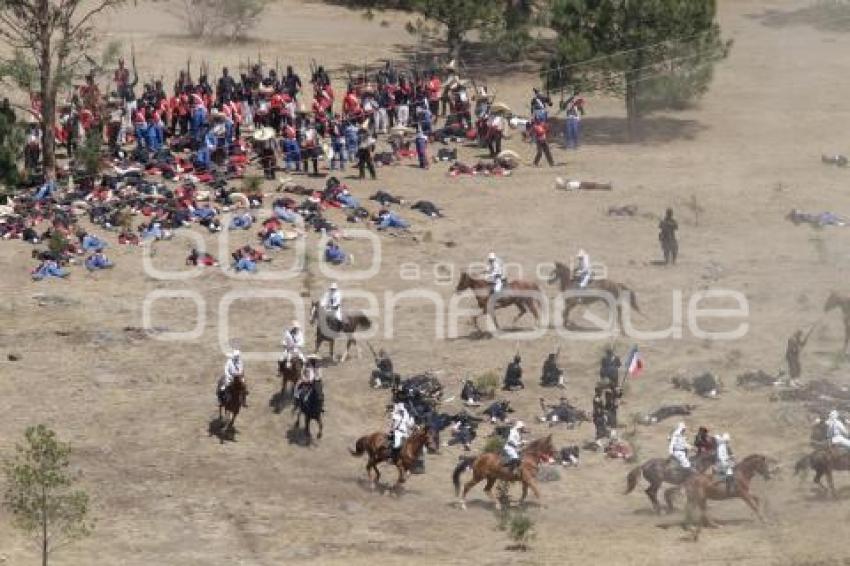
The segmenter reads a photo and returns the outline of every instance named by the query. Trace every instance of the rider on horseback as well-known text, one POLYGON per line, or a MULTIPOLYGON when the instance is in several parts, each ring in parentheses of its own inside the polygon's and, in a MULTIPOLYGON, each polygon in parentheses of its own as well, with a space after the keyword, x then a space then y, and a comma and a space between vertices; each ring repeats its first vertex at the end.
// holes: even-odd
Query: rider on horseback
POLYGON ((850 449, 850 439, 848 439, 848 431, 846 426, 841 420, 837 410, 832 410, 829 414, 826 422, 827 440, 830 446, 838 446, 846 449, 850 449))
POLYGON ((515 473, 521 462, 520 455, 520 450, 524 442, 521 435, 526 430, 523 421, 517 421, 510 430, 506 441, 503 448, 503 456, 505 461, 505 465, 511 474, 515 473))
POLYGON ((586 251, 584 249, 580 249, 576 256, 576 262, 574 279, 580 289, 586 288, 590 282, 592 274, 590 258, 586 251))
POLYGON ((410 430, 414 424, 414 421, 407 410, 404 402, 396 402, 393 408, 393 412, 391 418, 391 429, 390 434, 392 437, 392 446, 390 458, 396 464, 400 455, 403 444, 410 434, 410 430))
MULTIPOLYGON (((224 373, 219 380, 218 385, 218 395, 220 400, 223 400, 223 396, 228 387, 232 384, 236 377, 242 377, 244 380, 244 366, 241 357, 241 353, 238 349, 234 349, 229 356, 224 369, 224 373)), ((242 400, 243 406, 247 406, 245 396, 242 400)), ((244 395, 247 396, 247 389, 244 395)))
POLYGON ((495 295, 501 292, 506 281, 506 277, 504 271, 504 265, 494 252, 490 252, 487 259, 487 269, 484 276, 486 281, 490 283, 491 287, 491 294, 495 295))
POLYGON ((290 328, 284 331, 281 343, 284 349, 283 356, 283 360, 287 368, 291 367, 293 358, 299 358, 303 364, 305 360, 303 349, 305 345, 304 334, 297 320, 293 320, 290 328))
POLYGON ((303 369, 301 378, 295 386, 294 395, 296 401, 301 401, 305 398, 305 394, 311 389, 316 382, 321 381, 321 374, 318 365, 319 358, 315 355, 311 355, 307 357, 307 362, 303 369))
POLYGON ((668 451, 671 457, 678 462, 681 468, 687 472, 692 470, 690 461, 688 457, 688 451, 690 447, 686 437, 687 428, 684 422, 680 422, 671 436, 668 451))
POLYGON ((342 318, 341 299, 342 301, 341 293, 336 282, 332 282, 320 302, 320 306, 327 311, 333 312, 336 319, 341 322, 342 318))
POLYGON ((731 496, 734 489, 734 467, 735 465, 733 453, 729 444, 730 440, 730 436, 727 432, 715 437, 716 445, 716 458, 715 471, 725 480, 727 495, 731 496))

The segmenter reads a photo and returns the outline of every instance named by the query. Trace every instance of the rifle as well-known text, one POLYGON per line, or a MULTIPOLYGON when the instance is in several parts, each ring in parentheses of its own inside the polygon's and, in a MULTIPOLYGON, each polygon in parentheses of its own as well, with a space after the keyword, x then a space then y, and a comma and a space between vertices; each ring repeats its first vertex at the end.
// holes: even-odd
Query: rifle
POLYGON ((369 341, 366 341, 368 347, 375 361, 376 364, 379 358, 374 349, 369 341))
POLYGON ((802 340, 800 345, 801 349, 805 346, 809 338, 816 327, 817 327, 819 323, 814 323, 805 336, 802 340))

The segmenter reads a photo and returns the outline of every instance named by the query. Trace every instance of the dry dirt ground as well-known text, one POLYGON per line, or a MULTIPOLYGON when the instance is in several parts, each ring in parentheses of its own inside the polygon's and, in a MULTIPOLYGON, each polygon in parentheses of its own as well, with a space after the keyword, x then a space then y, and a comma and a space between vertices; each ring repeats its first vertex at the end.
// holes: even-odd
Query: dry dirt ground
MULTIPOLYGON (((479 486, 466 513, 456 509, 449 476, 460 450, 451 447, 427 459, 427 474, 412 477, 403 498, 380 496, 365 489, 363 463, 347 454, 356 436, 385 427, 385 394, 368 388, 369 356, 326 370, 327 411, 324 438, 312 449, 287 442, 292 415, 272 412, 267 403, 278 387, 271 362, 249 362, 250 406, 239 418, 237 441, 222 444, 208 432, 216 413, 212 388, 222 365, 217 314, 228 291, 301 290, 301 281, 233 280, 217 269, 185 282, 163 282, 145 274, 139 250, 111 248, 115 270, 90 276, 77 267, 68 281, 30 282, 29 248, 17 241, 0 246, 3 269, 0 344, 0 452, 9 453, 27 425, 44 421, 75 445, 74 465, 84 472, 98 522, 95 535, 56 554, 56 563, 90 565, 451 563, 762 564, 847 564, 848 476, 837 476, 843 497, 830 503, 790 476, 789 465, 807 449, 809 416, 800 407, 769 401, 769 391, 746 393, 734 387, 734 376, 748 368, 779 369, 787 336, 795 329, 821 320, 804 355, 805 376, 846 380, 839 315, 824 316, 821 307, 829 290, 845 288, 850 238, 845 229, 796 227, 782 218, 792 208, 850 213, 846 171, 821 165, 820 153, 847 151, 848 36, 803 1, 720 1, 723 33, 736 41, 729 59, 718 66, 710 92, 694 110, 648 118, 646 143, 627 145, 617 133, 623 129, 621 102, 590 97, 583 148, 569 154, 556 147, 557 168, 528 168, 532 149, 515 138, 507 144, 522 153, 527 164, 507 179, 450 179, 441 164, 424 173, 407 165, 379 171, 379 182, 350 182, 357 197, 379 188, 442 204, 448 218, 430 222, 408 210, 420 242, 383 236, 379 275, 343 286, 378 293, 424 287, 448 301, 454 288, 435 281, 434 266, 445 261, 461 267, 493 250, 532 273, 537 263, 569 258, 582 246, 618 280, 634 287, 646 317, 634 319, 639 328, 666 328, 677 289, 685 301, 707 287, 741 290, 749 303, 748 333, 738 341, 699 340, 685 327, 682 338, 641 342, 648 368, 629 388, 622 417, 656 408, 661 402, 694 402, 690 394, 671 390, 669 376, 712 369, 726 381, 728 391, 716 402, 701 401, 689 423, 731 432, 737 453, 765 452, 786 464, 782 477, 754 488, 766 501, 767 524, 759 525, 740 501, 710 506, 724 525, 695 544, 684 540, 677 516, 654 517, 642 493, 622 496, 627 465, 587 453, 578 469, 562 470, 560 481, 542 484, 542 505, 527 505, 538 535, 527 553, 512 553, 479 486), (190 343, 128 338, 121 328, 141 325, 144 297, 156 289, 197 291, 206 301, 203 335, 190 343), (657 268, 656 223, 666 206, 673 206, 680 221, 681 261, 675 268, 657 268), (614 192, 579 194, 554 191, 555 175, 614 182, 614 192), (402 260, 423 266, 421 282, 403 280, 398 270, 402 260), (637 204, 638 217, 609 219, 608 205, 637 204), (696 225, 686 204, 694 199, 705 209, 696 225), (21 361, 5 362, 7 352, 19 353, 21 361), (60 305, 38 294, 63 296, 60 305)), ((212 46, 205 57, 214 65, 277 55, 305 69, 309 57, 335 65, 394 56, 412 41, 394 16, 388 28, 325 5, 285 0, 272 10, 256 34, 264 41, 240 47, 212 46)), ((516 347, 516 339, 469 340, 470 324, 462 322, 458 339, 435 340, 434 308, 408 300, 396 308, 393 340, 371 339, 391 351, 402 373, 436 369, 453 394, 461 377, 504 367, 516 347)), ((544 355, 560 344, 569 378, 566 396, 588 409, 603 341, 565 340, 552 333, 522 345, 529 387, 509 397, 537 437, 548 431, 534 420, 539 396, 555 401, 560 393, 535 385, 544 355)), ((113 35, 134 40, 142 73, 154 77, 201 58, 201 49, 180 38, 176 20, 158 9, 140 6, 113 16, 113 35)), ((246 352, 275 348, 282 327, 294 313, 283 301, 235 301, 228 330, 246 352)), ((155 304, 152 324, 179 331, 194 327, 194 306, 176 299, 155 304)), ((35 554, 0 513, 0 560, 14 565, 35 563, 35 554)), ((491 82, 501 99, 523 109, 535 77, 513 74, 491 82)), ((641 458, 663 455, 671 421, 637 431, 641 458)), ((155 265, 180 270, 188 241, 178 240, 156 246, 155 265)), ((593 436, 588 425, 574 431, 553 428, 557 444, 581 442, 593 436)), ((370 249, 361 241, 345 245, 363 262, 370 249)), ((262 271, 287 266, 293 252, 284 252, 262 271)), ((714 321, 716 329, 735 327, 739 321, 714 321)), ((474 159, 478 150, 462 149, 463 158, 474 159)), ((619 339, 621 354, 632 340, 619 339)))

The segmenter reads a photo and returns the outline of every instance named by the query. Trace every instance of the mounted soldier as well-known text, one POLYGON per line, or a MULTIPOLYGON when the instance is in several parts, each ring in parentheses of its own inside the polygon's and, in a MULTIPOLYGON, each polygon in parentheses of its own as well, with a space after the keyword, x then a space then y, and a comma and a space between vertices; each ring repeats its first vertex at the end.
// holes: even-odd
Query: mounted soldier
POLYGON ((850 449, 850 441, 847 428, 840 418, 837 410, 831 410, 826 421, 827 441, 830 446, 839 448, 850 449))
POLYGON ((414 425, 414 421, 403 402, 396 402, 393 408, 393 412, 391 418, 391 428, 390 432, 391 442, 391 460, 394 464, 397 461, 404 443, 410 435, 411 429, 414 425))
POLYGON ((503 450, 504 464, 512 474, 515 472, 521 461, 520 452, 524 442, 522 438, 522 433, 526 430, 523 421, 517 421, 508 433, 508 437, 504 445, 503 450))
POLYGON ((669 455, 677 462, 682 469, 688 472, 692 470, 690 461, 688 457, 688 451, 690 447, 686 437, 687 428, 685 422, 680 422, 671 436, 668 448, 669 455))
POLYGON ((333 313, 336 320, 342 322, 342 296, 339 290, 336 282, 332 282, 320 302, 320 306, 327 311, 333 313))
POLYGON ((303 363, 306 361, 303 353, 303 349, 305 345, 304 334, 301 328, 299 321, 293 320, 290 328, 284 331, 282 339, 282 345, 284 349, 282 360, 287 368, 291 367, 293 360, 297 358, 303 363))
POLYGON ((734 490, 734 471, 735 463, 730 444, 730 436, 727 432, 715 437, 716 445, 716 456, 715 471, 725 482, 727 495, 731 496, 734 490))
POLYGON ((576 264, 574 277, 574 281, 579 289, 583 289, 587 287, 591 280, 592 276, 591 264, 589 256, 584 249, 580 249, 576 256, 576 264))
MULTIPOLYGON (((223 396, 225 392, 238 376, 244 380, 244 365, 241 357, 241 353, 238 349, 234 349, 229 355, 224 368, 224 373, 219 379, 217 392, 218 392, 219 401, 223 404, 224 402, 223 396)), ((247 406, 246 400, 247 392, 246 388, 242 400, 242 406, 247 406)))
POLYGON ((503 262, 498 258, 494 252, 490 252, 487 259, 487 269, 485 273, 485 280, 491 284, 491 295, 496 295, 501 292, 505 285, 506 279, 503 262))

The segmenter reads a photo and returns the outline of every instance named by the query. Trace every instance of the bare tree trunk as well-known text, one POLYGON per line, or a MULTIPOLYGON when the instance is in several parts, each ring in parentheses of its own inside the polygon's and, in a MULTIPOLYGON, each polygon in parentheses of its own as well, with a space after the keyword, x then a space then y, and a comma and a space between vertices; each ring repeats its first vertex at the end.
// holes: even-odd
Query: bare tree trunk
POLYGON ((451 25, 448 25, 447 34, 447 42, 449 50, 450 59, 458 60, 459 58, 463 42, 464 32, 451 25))
POLYGON ((626 86, 626 106, 629 138, 633 140, 639 138, 640 115, 639 94, 641 78, 641 69, 644 64, 644 58, 639 50, 631 67, 625 74, 626 86))
POLYGON ((38 20, 41 26, 40 57, 40 82, 39 86, 42 106, 41 110, 42 142, 42 159, 45 181, 56 179, 55 140, 54 136, 56 93, 54 88, 52 76, 51 39, 51 31, 49 23, 50 17, 50 9, 48 0, 40 0, 38 7, 38 20))
POLYGON ((42 500, 41 504, 42 510, 42 566, 48 566, 48 510, 46 489, 42 487, 42 500))

